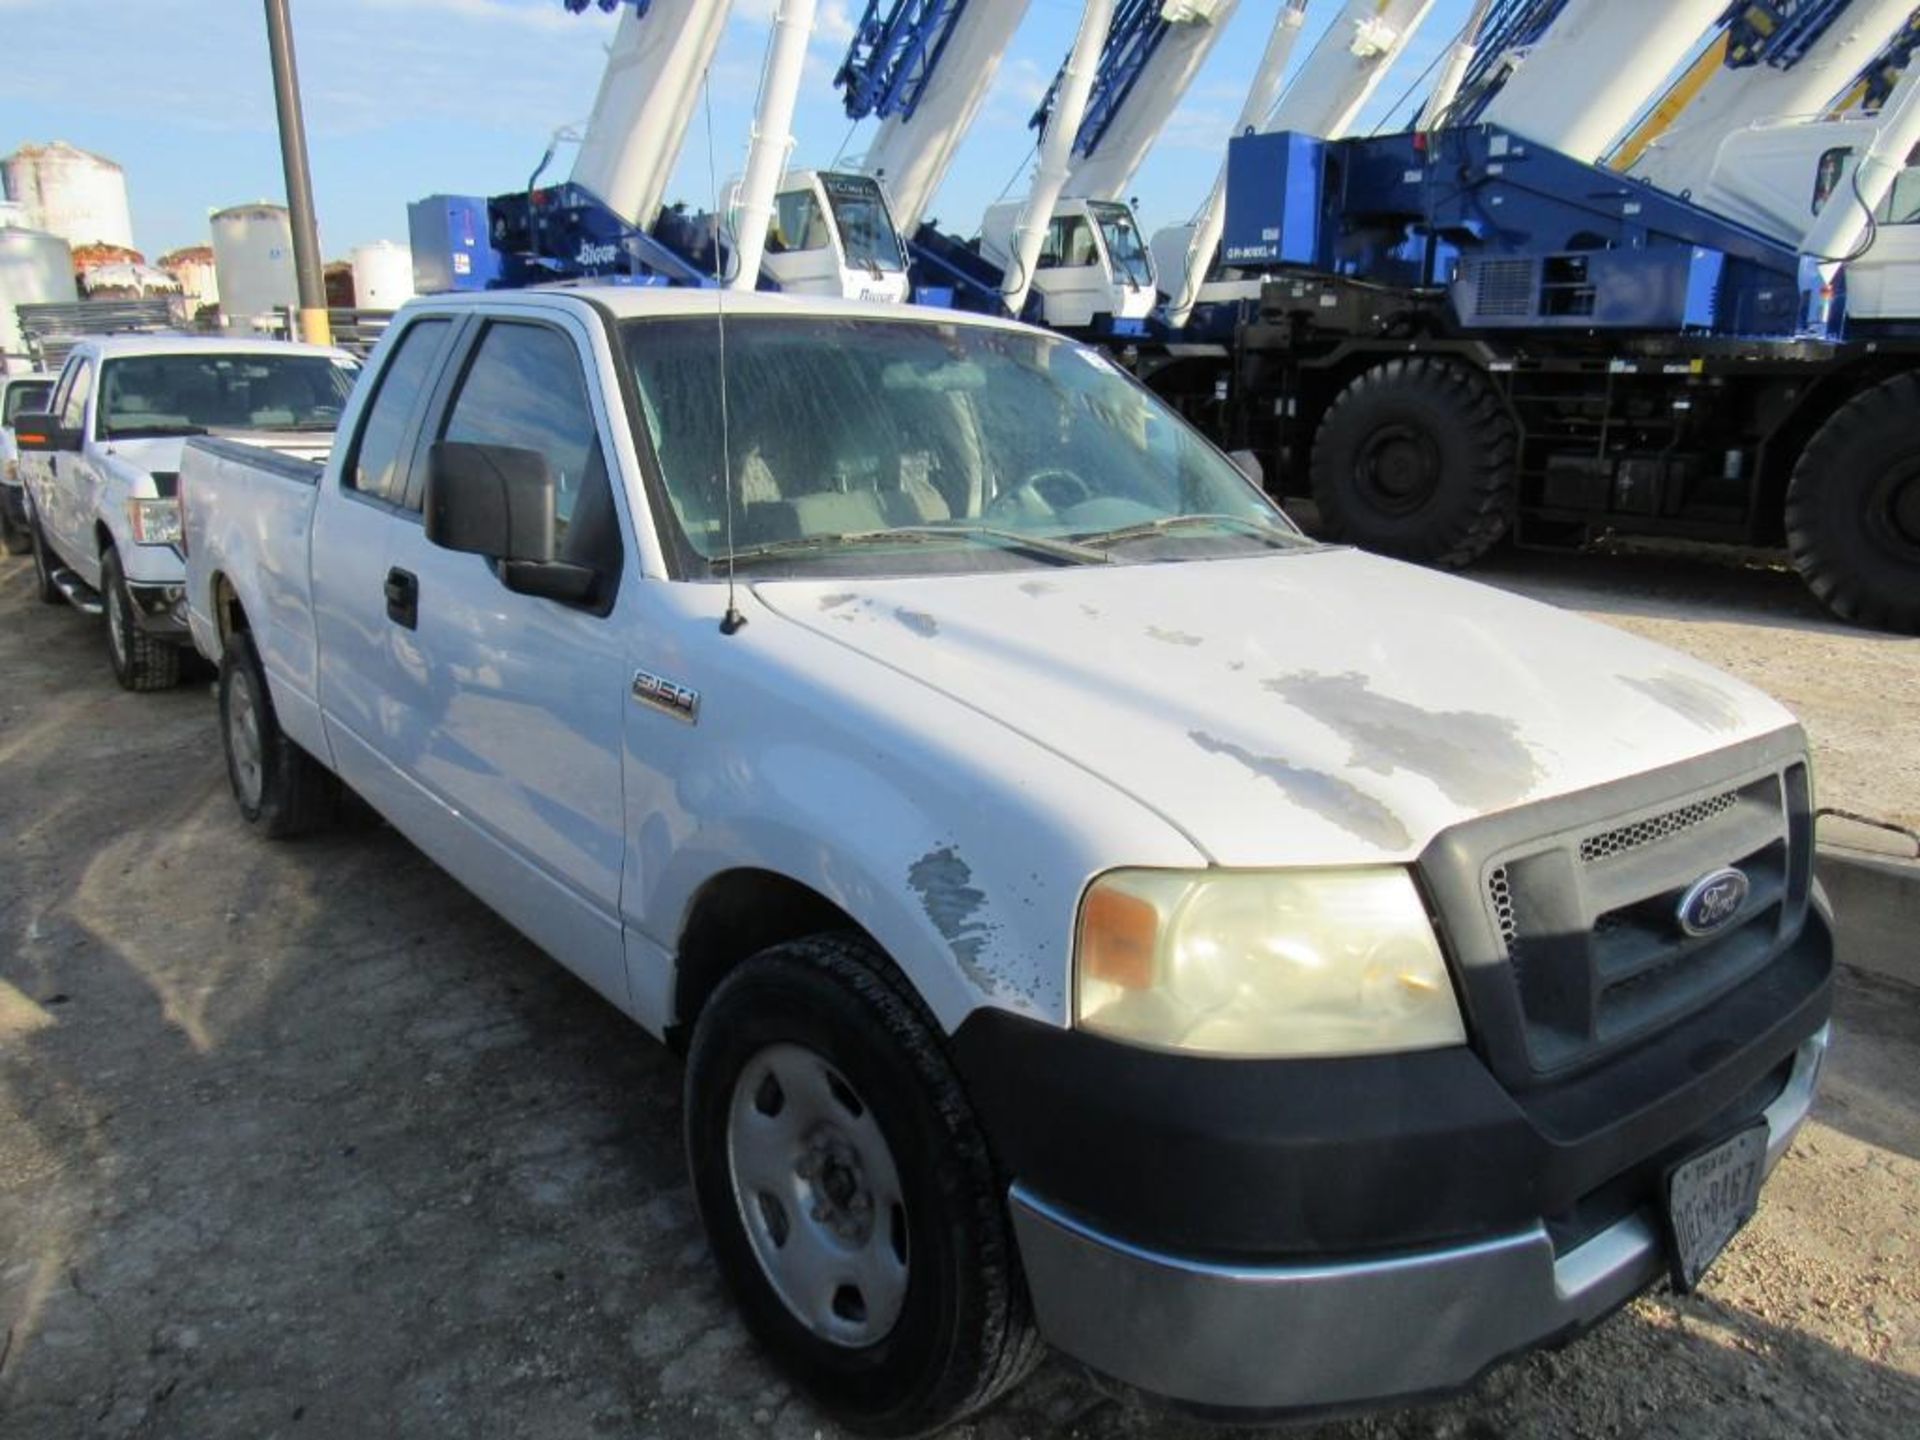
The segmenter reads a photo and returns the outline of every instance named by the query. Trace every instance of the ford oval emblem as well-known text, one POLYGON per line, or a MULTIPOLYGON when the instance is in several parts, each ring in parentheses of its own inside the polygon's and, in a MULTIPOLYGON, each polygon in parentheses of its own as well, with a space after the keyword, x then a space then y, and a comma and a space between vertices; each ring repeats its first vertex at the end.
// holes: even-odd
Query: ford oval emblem
POLYGON ((1750 879, 1739 869, 1729 867, 1704 876, 1689 887, 1679 902, 1677 918, 1682 929, 1688 936, 1703 937, 1718 932, 1732 922, 1740 913, 1750 892, 1750 879))

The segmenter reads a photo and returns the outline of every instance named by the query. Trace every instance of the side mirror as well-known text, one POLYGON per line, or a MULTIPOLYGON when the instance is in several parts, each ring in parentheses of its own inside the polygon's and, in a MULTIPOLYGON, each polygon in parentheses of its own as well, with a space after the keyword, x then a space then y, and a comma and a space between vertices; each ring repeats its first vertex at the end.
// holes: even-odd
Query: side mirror
POLYGON ((441 441, 431 446, 424 503, 424 530, 429 542, 455 552, 478 554, 498 563, 502 584, 519 593, 579 604, 592 598, 598 577, 593 568, 557 560, 556 485, 543 456, 536 451, 507 446, 441 441))
POLYGON ((76 452, 81 449, 82 439, 80 430, 61 427, 50 412, 24 410, 17 413, 12 422, 16 442, 22 451, 35 453, 76 452))
POLYGON ((1256 485, 1264 489, 1264 468, 1256 453, 1246 448, 1230 452, 1228 457, 1239 471, 1256 485))

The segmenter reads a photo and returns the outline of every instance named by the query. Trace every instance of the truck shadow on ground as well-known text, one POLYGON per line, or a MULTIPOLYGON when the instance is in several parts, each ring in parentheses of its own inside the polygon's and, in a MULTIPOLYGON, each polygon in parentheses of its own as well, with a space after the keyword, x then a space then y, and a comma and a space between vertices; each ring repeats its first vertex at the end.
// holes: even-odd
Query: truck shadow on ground
MULTIPOLYGON (((810 1435, 835 1433, 757 1356, 714 1278, 683 1175, 678 1063, 363 810, 315 841, 270 847, 246 831, 226 801, 212 708, 203 693, 122 697, 91 648, 82 658, 68 618, 1 604, 0 671, 10 677, 4 735, 27 737, 0 765, 0 978, 17 996, 0 1018, 0 1432, 25 1435, 810 1435)), ((1894 1434, 1920 1407, 1920 1384, 1873 1346, 1835 1343, 1790 1285, 1793 1324, 1717 1297, 1645 1301, 1568 1349, 1497 1370, 1468 1396, 1436 1406, 1321 1426, 1324 1436, 1894 1434)), ((980 1440, 1033 1436, 1204 1436, 1217 1430, 1105 1392, 1053 1361, 1004 1404, 959 1432, 980 1440)), ((1785 1263, 1767 1234, 1749 1233, 1727 1258, 1731 1275, 1785 1263)))

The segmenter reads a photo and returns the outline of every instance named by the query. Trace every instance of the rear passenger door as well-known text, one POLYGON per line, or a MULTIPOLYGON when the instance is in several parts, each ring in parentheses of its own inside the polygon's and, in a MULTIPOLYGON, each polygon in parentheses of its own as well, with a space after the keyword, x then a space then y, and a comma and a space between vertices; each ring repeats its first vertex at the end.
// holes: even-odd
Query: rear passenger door
MULTIPOLYGON (((318 497, 312 521, 311 610, 319 663, 313 684, 324 713, 328 743, 342 778, 384 812, 406 798, 406 789, 381 757, 390 749, 395 673, 386 584, 388 550, 397 532, 419 529, 418 509, 407 504, 418 437, 446 356, 464 322, 441 314, 416 318, 384 343, 394 348, 378 373, 371 398, 358 415, 341 465, 325 474, 320 483, 335 489, 318 497)), ((270 651, 262 659, 284 681, 298 656, 277 656, 270 651)), ((298 549, 298 537, 287 538, 288 549, 298 549)))
POLYGON ((519 447, 542 454, 559 485, 557 516, 563 557, 599 567, 608 579, 594 603, 577 605, 510 592, 487 559, 432 546, 417 523, 396 527, 387 550, 388 584, 413 596, 412 624, 389 623, 393 659, 392 723, 383 733, 392 761, 432 794, 434 839, 421 841, 447 867, 609 998, 628 1006, 618 899, 625 835, 622 781, 625 655, 618 608, 635 587, 621 583, 631 545, 609 466, 612 433, 590 370, 590 338, 581 320, 555 314, 486 318, 464 336, 452 383, 420 438, 408 506, 417 511, 424 499, 426 451, 438 439, 519 447))

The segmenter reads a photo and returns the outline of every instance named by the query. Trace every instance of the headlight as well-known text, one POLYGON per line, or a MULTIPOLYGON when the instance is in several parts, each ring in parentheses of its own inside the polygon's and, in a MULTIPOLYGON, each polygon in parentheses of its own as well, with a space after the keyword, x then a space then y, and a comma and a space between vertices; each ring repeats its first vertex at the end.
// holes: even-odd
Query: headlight
POLYGON ((1075 1022, 1086 1030, 1152 1048, 1241 1057, 1357 1055, 1433 1048, 1464 1043, 1465 1030, 1451 980, 1420 896, 1405 869, 1374 868, 1312 871, 1223 872, 1115 871, 1094 882, 1083 901, 1075 954, 1075 1022))
POLYGON ((129 502, 129 517, 132 534, 136 543, 147 545, 180 545, 182 536, 182 528, 178 503, 174 498, 160 499, 134 499, 129 502))

